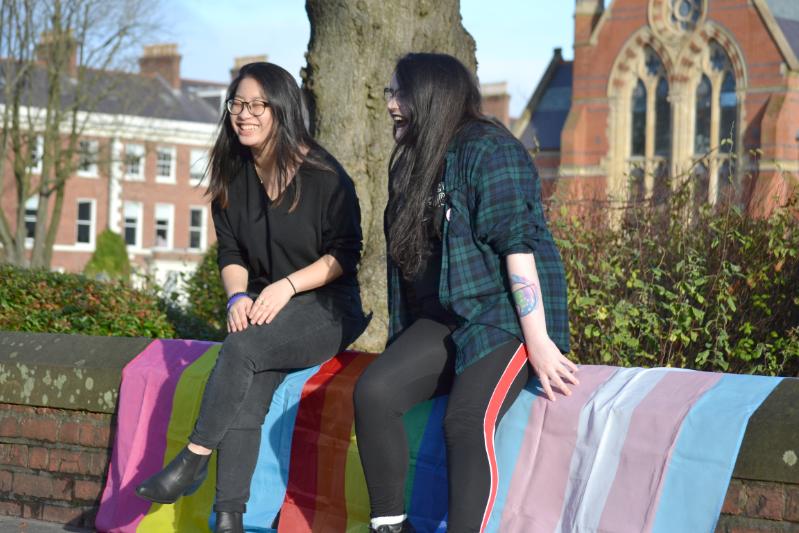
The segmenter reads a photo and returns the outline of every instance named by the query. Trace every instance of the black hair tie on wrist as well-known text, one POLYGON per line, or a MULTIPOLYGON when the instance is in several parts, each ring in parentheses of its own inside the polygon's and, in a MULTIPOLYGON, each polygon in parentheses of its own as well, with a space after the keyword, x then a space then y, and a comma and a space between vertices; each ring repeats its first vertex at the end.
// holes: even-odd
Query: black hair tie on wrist
POLYGON ((285 278, 290 284, 294 292, 294 295, 298 294, 296 288, 293 283, 287 275, 285 278))

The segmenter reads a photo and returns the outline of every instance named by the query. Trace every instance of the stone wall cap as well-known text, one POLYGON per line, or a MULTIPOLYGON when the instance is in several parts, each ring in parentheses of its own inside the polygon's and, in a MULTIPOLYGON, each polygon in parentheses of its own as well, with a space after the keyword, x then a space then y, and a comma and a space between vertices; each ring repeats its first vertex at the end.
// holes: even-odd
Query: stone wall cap
POLYGON ((734 478, 799 484, 799 379, 785 377, 750 418, 737 460, 733 475, 734 478))
POLYGON ((151 343, 151 339, 143 338, 87 336, 79 335, 15 332, 0 331, 0 402, 25 405, 113 413, 115 409, 123 367, 151 343))

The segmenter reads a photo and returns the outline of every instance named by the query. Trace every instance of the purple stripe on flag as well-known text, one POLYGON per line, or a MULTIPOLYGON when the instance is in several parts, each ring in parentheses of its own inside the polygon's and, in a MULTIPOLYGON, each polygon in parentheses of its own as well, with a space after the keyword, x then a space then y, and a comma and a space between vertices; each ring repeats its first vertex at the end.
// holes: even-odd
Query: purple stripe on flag
POLYGON ((684 418, 698 399, 721 379, 722 374, 698 372, 670 371, 636 407, 631 420, 614 479, 603 511, 598 529, 602 531, 621 531, 633 524, 645 525, 640 531, 649 531, 652 525, 668 463, 684 418))
POLYGON ((554 531, 560 519, 572 456, 577 439, 578 425, 581 411, 597 389, 619 369, 613 367, 599 366, 581 366, 577 375, 581 385, 572 388, 572 394, 569 398, 559 395, 556 402, 540 399, 533 404, 516 468, 512 478, 499 529, 502 533, 520 532, 529 533, 554 531))
POLYGON ((133 532, 152 504, 137 497, 134 492, 137 485, 162 468, 166 446, 166 434, 172 410, 173 397, 178 382, 184 370, 208 350, 213 343, 197 341, 171 340, 155 340, 123 369, 118 403, 117 426, 111 464, 95 524, 98 531, 133 532))

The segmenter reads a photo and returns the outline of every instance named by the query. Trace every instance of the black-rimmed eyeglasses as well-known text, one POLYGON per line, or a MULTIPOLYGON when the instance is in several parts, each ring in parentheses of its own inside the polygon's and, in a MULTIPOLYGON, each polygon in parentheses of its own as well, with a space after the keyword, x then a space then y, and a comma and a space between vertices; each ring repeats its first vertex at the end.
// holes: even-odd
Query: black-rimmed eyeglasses
POLYGON ((399 97, 401 93, 400 89, 396 89, 389 87, 385 87, 383 90, 383 94, 386 101, 387 102, 393 98, 395 97, 399 97))
POLYGON ((265 112, 266 108, 270 106, 269 102, 261 100, 255 100, 248 102, 237 99, 230 99, 225 102, 227 111, 232 115, 238 115, 246 108, 252 116, 260 116, 265 112))

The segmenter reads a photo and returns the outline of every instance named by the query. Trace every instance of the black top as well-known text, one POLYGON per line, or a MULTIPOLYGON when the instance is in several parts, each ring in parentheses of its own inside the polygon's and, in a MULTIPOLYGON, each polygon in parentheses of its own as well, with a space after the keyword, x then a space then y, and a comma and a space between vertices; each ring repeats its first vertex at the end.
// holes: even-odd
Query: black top
POLYGON ((218 265, 220 270, 229 264, 237 264, 247 269, 249 276, 247 292, 259 293, 265 286, 309 265, 327 253, 336 258, 343 270, 343 275, 321 289, 334 292, 357 290, 356 272, 362 246, 359 205, 352 180, 334 158, 324 153, 316 152, 331 169, 321 169, 306 161, 300 167, 278 204, 270 200, 256 173, 253 162, 248 162, 230 183, 228 190, 228 208, 221 208, 215 201, 212 208, 218 244, 218 265), (293 211, 289 212, 297 185, 300 187, 300 201, 293 211))
POLYGON ((420 271, 410 280, 402 279, 401 284, 413 319, 426 318, 431 319, 448 326, 453 330, 456 326, 456 320, 453 314, 444 308, 439 298, 439 286, 441 270, 442 252, 442 245, 441 234, 445 213, 446 197, 440 182, 436 194, 428 200, 429 214, 422 222, 427 225, 430 247, 430 254, 427 258, 424 268, 420 271))

